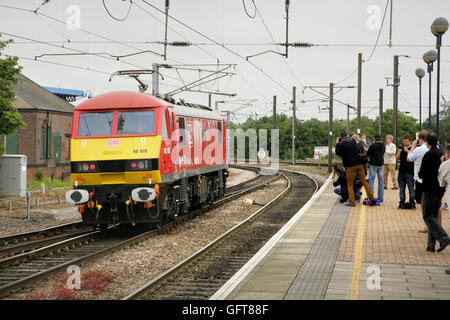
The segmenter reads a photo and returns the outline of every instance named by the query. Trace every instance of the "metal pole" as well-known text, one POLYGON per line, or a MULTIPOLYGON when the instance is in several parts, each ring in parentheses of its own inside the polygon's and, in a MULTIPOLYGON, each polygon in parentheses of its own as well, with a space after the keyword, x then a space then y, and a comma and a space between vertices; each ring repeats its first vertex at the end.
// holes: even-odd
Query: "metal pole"
POLYGON ((276 129, 277 125, 276 116, 276 100, 277 102, 276 96, 273 96, 273 129, 276 129))
POLYGON ((440 96, 440 53, 441 41, 442 35, 439 34, 437 37, 437 42, 436 46, 437 52, 437 86, 436 111, 436 135, 439 142, 439 124, 440 96))
POLYGON ((286 18, 286 34, 285 51, 285 57, 288 58, 288 48, 289 44, 288 37, 288 33, 289 15, 289 8, 290 0, 285 0, 285 4, 286 18))
POLYGON ((358 87, 357 106, 357 134, 360 134, 361 128, 361 96, 362 76, 362 53, 358 53, 358 87))
POLYGON ((169 4, 169 0, 166 0, 165 3, 165 34, 164 51, 164 60, 166 60, 167 47, 168 29, 168 18, 169 4))
POLYGON ((350 107, 351 106, 347 105, 347 126, 346 131, 347 135, 349 134, 350 124, 350 120, 349 113, 350 107))
POLYGON ((31 219, 30 218, 30 192, 26 192, 27 206, 27 220, 31 219))
POLYGON ((294 85, 293 90, 293 96, 292 105, 293 109, 292 128, 292 163, 294 166, 296 162, 295 159, 295 151, 296 147, 295 142, 296 142, 295 138, 295 134, 296 130, 295 131, 296 125, 296 113, 295 115, 296 109, 296 88, 294 85))
POLYGON ((397 146, 397 128, 398 108, 398 88, 399 84, 398 73, 398 55, 394 55, 394 77, 393 82, 394 80, 393 89, 393 135, 394 139, 393 143, 397 146))
POLYGON ((423 78, 419 77, 419 131, 422 131, 422 116, 421 118, 422 111, 421 113, 422 105, 422 94, 421 96, 422 88, 421 90, 422 84, 422 79, 423 78))
POLYGON ((382 124, 383 120, 383 90, 381 87, 379 90, 379 132, 382 137, 382 132, 383 126, 382 124))
POLYGON ((333 153, 332 155, 332 150, 333 122, 333 98, 334 84, 330 82, 330 91, 329 112, 329 125, 328 146, 328 172, 331 173, 332 163, 333 153))
POLYGON ((431 129, 431 89, 432 81, 431 75, 433 68, 433 63, 428 63, 429 82, 429 112, 428 125, 428 129, 431 129))
POLYGON ((393 4, 393 0, 391 0, 390 3, 390 27, 389 38, 389 42, 388 46, 391 47, 392 45, 392 20, 393 4))
POLYGON ((210 109, 212 105, 212 95, 210 92, 208 95, 208 105, 210 109))
POLYGON ((152 94, 154 95, 158 95, 159 93, 159 65, 155 63, 153 63, 152 66, 153 73, 152 74, 152 94))

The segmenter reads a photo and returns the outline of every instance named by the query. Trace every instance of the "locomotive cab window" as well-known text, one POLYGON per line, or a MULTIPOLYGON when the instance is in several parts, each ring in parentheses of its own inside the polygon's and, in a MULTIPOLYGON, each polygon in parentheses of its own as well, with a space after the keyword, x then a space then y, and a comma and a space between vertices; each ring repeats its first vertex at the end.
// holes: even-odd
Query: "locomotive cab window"
POLYGON ((185 146, 186 142, 185 141, 185 119, 181 117, 179 119, 180 138, 180 140, 181 146, 185 146))
POLYGON ((168 126, 166 114, 165 110, 163 110, 162 113, 163 116, 162 119, 163 124, 162 122, 163 127, 162 132, 162 137, 164 138, 168 138, 168 126))
POLYGON ((219 144, 222 144, 223 142, 222 126, 222 122, 220 120, 218 123, 218 132, 219 144))
POLYGON ((111 135, 112 131, 113 116, 113 112, 102 112, 98 113, 80 113, 79 117, 78 134, 80 136, 98 136, 111 135))
POLYGON ((155 111, 151 110, 147 110, 145 111, 123 111, 119 112, 117 131, 117 134, 121 135, 136 134, 154 134, 155 111))

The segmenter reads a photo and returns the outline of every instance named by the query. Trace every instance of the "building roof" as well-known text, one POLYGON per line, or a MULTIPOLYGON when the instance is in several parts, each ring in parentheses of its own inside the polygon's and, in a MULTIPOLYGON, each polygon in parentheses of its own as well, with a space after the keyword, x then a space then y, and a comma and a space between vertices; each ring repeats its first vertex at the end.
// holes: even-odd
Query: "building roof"
POLYGON ((66 96, 70 96, 83 97, 84 95, 84 91, 80 90, 69 89, 52 87, 47 86, 43 86, 46 90, 56 95, 66 96))
POLYGON ((60 112, 73 113, 74 107, 73 105, 58 97, 22 74, 18 77, 23 81, 17 81, 17 84, 13 85, 16 95, 20 97, 26 101, 32 108, 22 107, 18 109, 27 109, 31 109, 47 111, 56 111, 60 112))

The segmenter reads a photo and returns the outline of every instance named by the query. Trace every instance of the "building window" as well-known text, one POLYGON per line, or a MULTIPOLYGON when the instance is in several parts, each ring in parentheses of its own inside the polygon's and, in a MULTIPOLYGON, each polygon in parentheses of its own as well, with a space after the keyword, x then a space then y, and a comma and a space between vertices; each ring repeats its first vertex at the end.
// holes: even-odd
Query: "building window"
POLYGON ((40 144, 40 159, 45 159, 45 135, 46 137, 45 131, 45 127, 43 126, 41 126, 40 144))
POLYGON ((9 135, 7 135, 6 140, 6 154, 18 154, 18 131, 15 132, 9 135))
POLYGON ((46 159, 51 159, 51 127, 49 126, 47 126, 47 142, 46 155, 46 159))

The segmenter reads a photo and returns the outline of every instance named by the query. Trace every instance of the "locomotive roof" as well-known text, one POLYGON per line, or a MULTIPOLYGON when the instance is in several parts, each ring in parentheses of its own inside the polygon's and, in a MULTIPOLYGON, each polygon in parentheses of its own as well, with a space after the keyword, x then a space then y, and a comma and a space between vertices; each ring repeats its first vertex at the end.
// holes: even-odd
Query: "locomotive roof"
POLYGON ((128 108, 151 107, 156 107, 163 106, 174 107, 174 113, 180 116, 193 117, 218 120, 224 119, 217 112, 208 110, 172 104, 152 95, 129 91, 117 91, 115 92, 105 93, 94 97, 82 103, 74 109, 78 111, 99 110, 117 108, 128 108))

